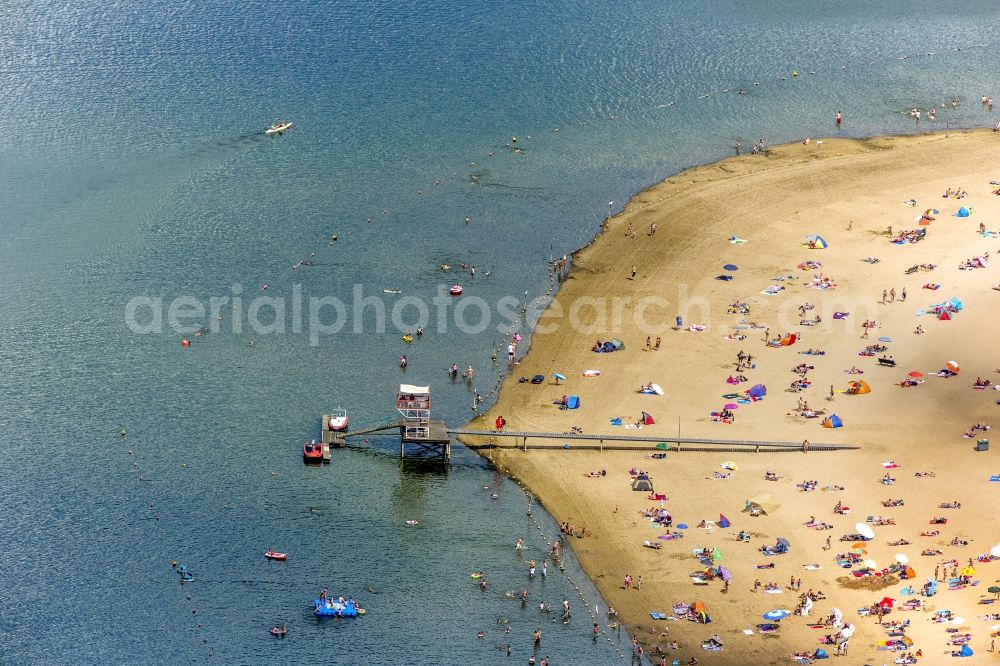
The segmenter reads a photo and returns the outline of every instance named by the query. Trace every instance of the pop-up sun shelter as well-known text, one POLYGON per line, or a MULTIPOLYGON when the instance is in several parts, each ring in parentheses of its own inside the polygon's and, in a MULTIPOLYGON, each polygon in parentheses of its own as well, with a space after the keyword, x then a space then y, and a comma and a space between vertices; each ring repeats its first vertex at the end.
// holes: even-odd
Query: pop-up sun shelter
POLYGON ((838 415, 832 414, 824 419, 822 422, 822 426, 826 428, 838 428, 843 427, 842 421, 838 415))
POLYGON ((756 400, 761 398, 765 396, 767 391, 765 386, 761 384, 757 384, 747 391, 747 395, 749 395, 752 399, 756 400))
POLYGON ((648 475, 643 474, 636 477, 632 482, 632 488, 634 491, 653 492, 653 487, 648 475))
POLYGON ((624 348, 624 344, 622 340, 616 338, 607 341, 603 343, 599 352, 608 353, 620 350, 624 348))
POLYGON ((816 235, 808 235, 807 238, 807 244, 810 248, 815 249, 826 249, 828 246, 828 244, 823 237, 816 235))
POLYGON ((745 503, 745 507, 742 512, 754 514, 765 515, 774 511, 780 506, 770 494, 762 494, 749 499, 745 503))
POLYGON ((870 386, 866 382, 858 380, 860 381, 853 381, 849 382, 849 387, 846 394, 855 395, 866 394, 871 392, 870 386))
POLYGON ((580 400, 578 396, 572 395, 567 397, 566 405, 567 409, 575 409, 579 408, 580 404, 580 400))

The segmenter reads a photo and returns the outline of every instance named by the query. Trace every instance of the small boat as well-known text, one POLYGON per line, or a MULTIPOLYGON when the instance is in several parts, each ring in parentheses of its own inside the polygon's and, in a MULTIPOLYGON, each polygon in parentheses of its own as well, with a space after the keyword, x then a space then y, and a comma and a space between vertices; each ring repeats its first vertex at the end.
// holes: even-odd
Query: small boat
POLYGON ((330 431, 346 431, 348 428, 349 419, 346 410, 340 408, 333 410, 328 421, 327 426, 330 431))
POLYGON ((456 284, 449 289, 449 294, 453 296, 460 296, 463 292, 463 286, 456 284))
POLYGON ((287 555, 288 554, 269 550, 264 554, 265 558, 273 560, 283 561, 287 559, 287 555))
POLYGON ((196 579, 195 578, 191 573, 183 573, 180 578, 181 582, 192 582, 196 579))
POLYGON ((313 440, 311 441, 306 441, 303 446, 303 459, 305 463, 322 463, 322 446, 313 440))
POLYGON ((410 526, 414 526, 419 524, 417 520, 411 520, 406 520, 405 523, 410 526))
POLYGON ((272 135, 279 134, 283 133, 292 127, 293 123, 290 122, 274 123, 265 132, 266 135, 272 135))
POLYGON ((270 632, 273 636, 283 638, 287 635, 287 628, 283 625, 281 626, 276 626, 270 629, 270 632))
POLYGON ((383 289, 383 293, 390 294, 398 294, 402 293, 402 290, 397 288, 394 288, 390 289, 383 289))

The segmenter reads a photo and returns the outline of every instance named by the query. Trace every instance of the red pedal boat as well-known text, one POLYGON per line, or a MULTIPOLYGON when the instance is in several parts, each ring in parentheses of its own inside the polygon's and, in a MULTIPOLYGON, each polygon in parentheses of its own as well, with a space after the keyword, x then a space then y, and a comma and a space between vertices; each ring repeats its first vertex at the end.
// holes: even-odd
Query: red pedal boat
POLYGON ((288 554, 274 551, 267 551, 264 556, 268 559, 274 560, 283 561, 287 559, 287 555, 288 554))

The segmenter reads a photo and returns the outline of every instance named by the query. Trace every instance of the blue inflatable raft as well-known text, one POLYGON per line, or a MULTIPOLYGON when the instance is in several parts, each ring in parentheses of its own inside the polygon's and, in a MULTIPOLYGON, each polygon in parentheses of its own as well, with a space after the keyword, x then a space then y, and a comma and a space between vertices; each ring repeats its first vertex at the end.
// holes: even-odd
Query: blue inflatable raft
POLYGON ((351 618, 359 616, 359 610, 355 602, 351 600, 341 603, 334 599, 327 599, 323 600, 317 599, 314 600, 315 609, 314 614, 319 617, 337 617, 351 618))

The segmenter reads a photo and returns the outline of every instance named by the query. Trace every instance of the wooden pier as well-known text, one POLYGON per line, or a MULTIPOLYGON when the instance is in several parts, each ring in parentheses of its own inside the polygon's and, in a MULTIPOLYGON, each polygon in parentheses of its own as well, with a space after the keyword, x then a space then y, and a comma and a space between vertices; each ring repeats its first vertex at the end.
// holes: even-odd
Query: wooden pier
POLYGON ((783 452, 836 451, 859 449, 856 445, 815 442, 807 445, 802 442, 681 437, 679 424, 677 437, 637 434, 594 434, 448 428, 444 422, 430 419, 430 387, 401 384, 397 395, 396 408, 401 418, 378 425, 349 432, 329 430, 330 416, 324 414, 322 427, 323 461, 330 462, 330 447, 343 448, 349 438, 398 429, 400 440, 400 458, 406 458, 407 445, 415 445, 448 461, 452 453, 451 436, 459 436, 468 448, 474 450, 507 448, 527 451, 531 448, 552 450, 629 451, 675 452, 686 451, 771 453, 783 452))
POLYGON ((444 421, 429 421, 426 434, 414 437, 408 435, 406 426, 401 426, 400 458, 405 458, 406 444, 416 444, 423 450, 435 453, 446 460, 450 460, 452 450, 450 437, 444 421))

